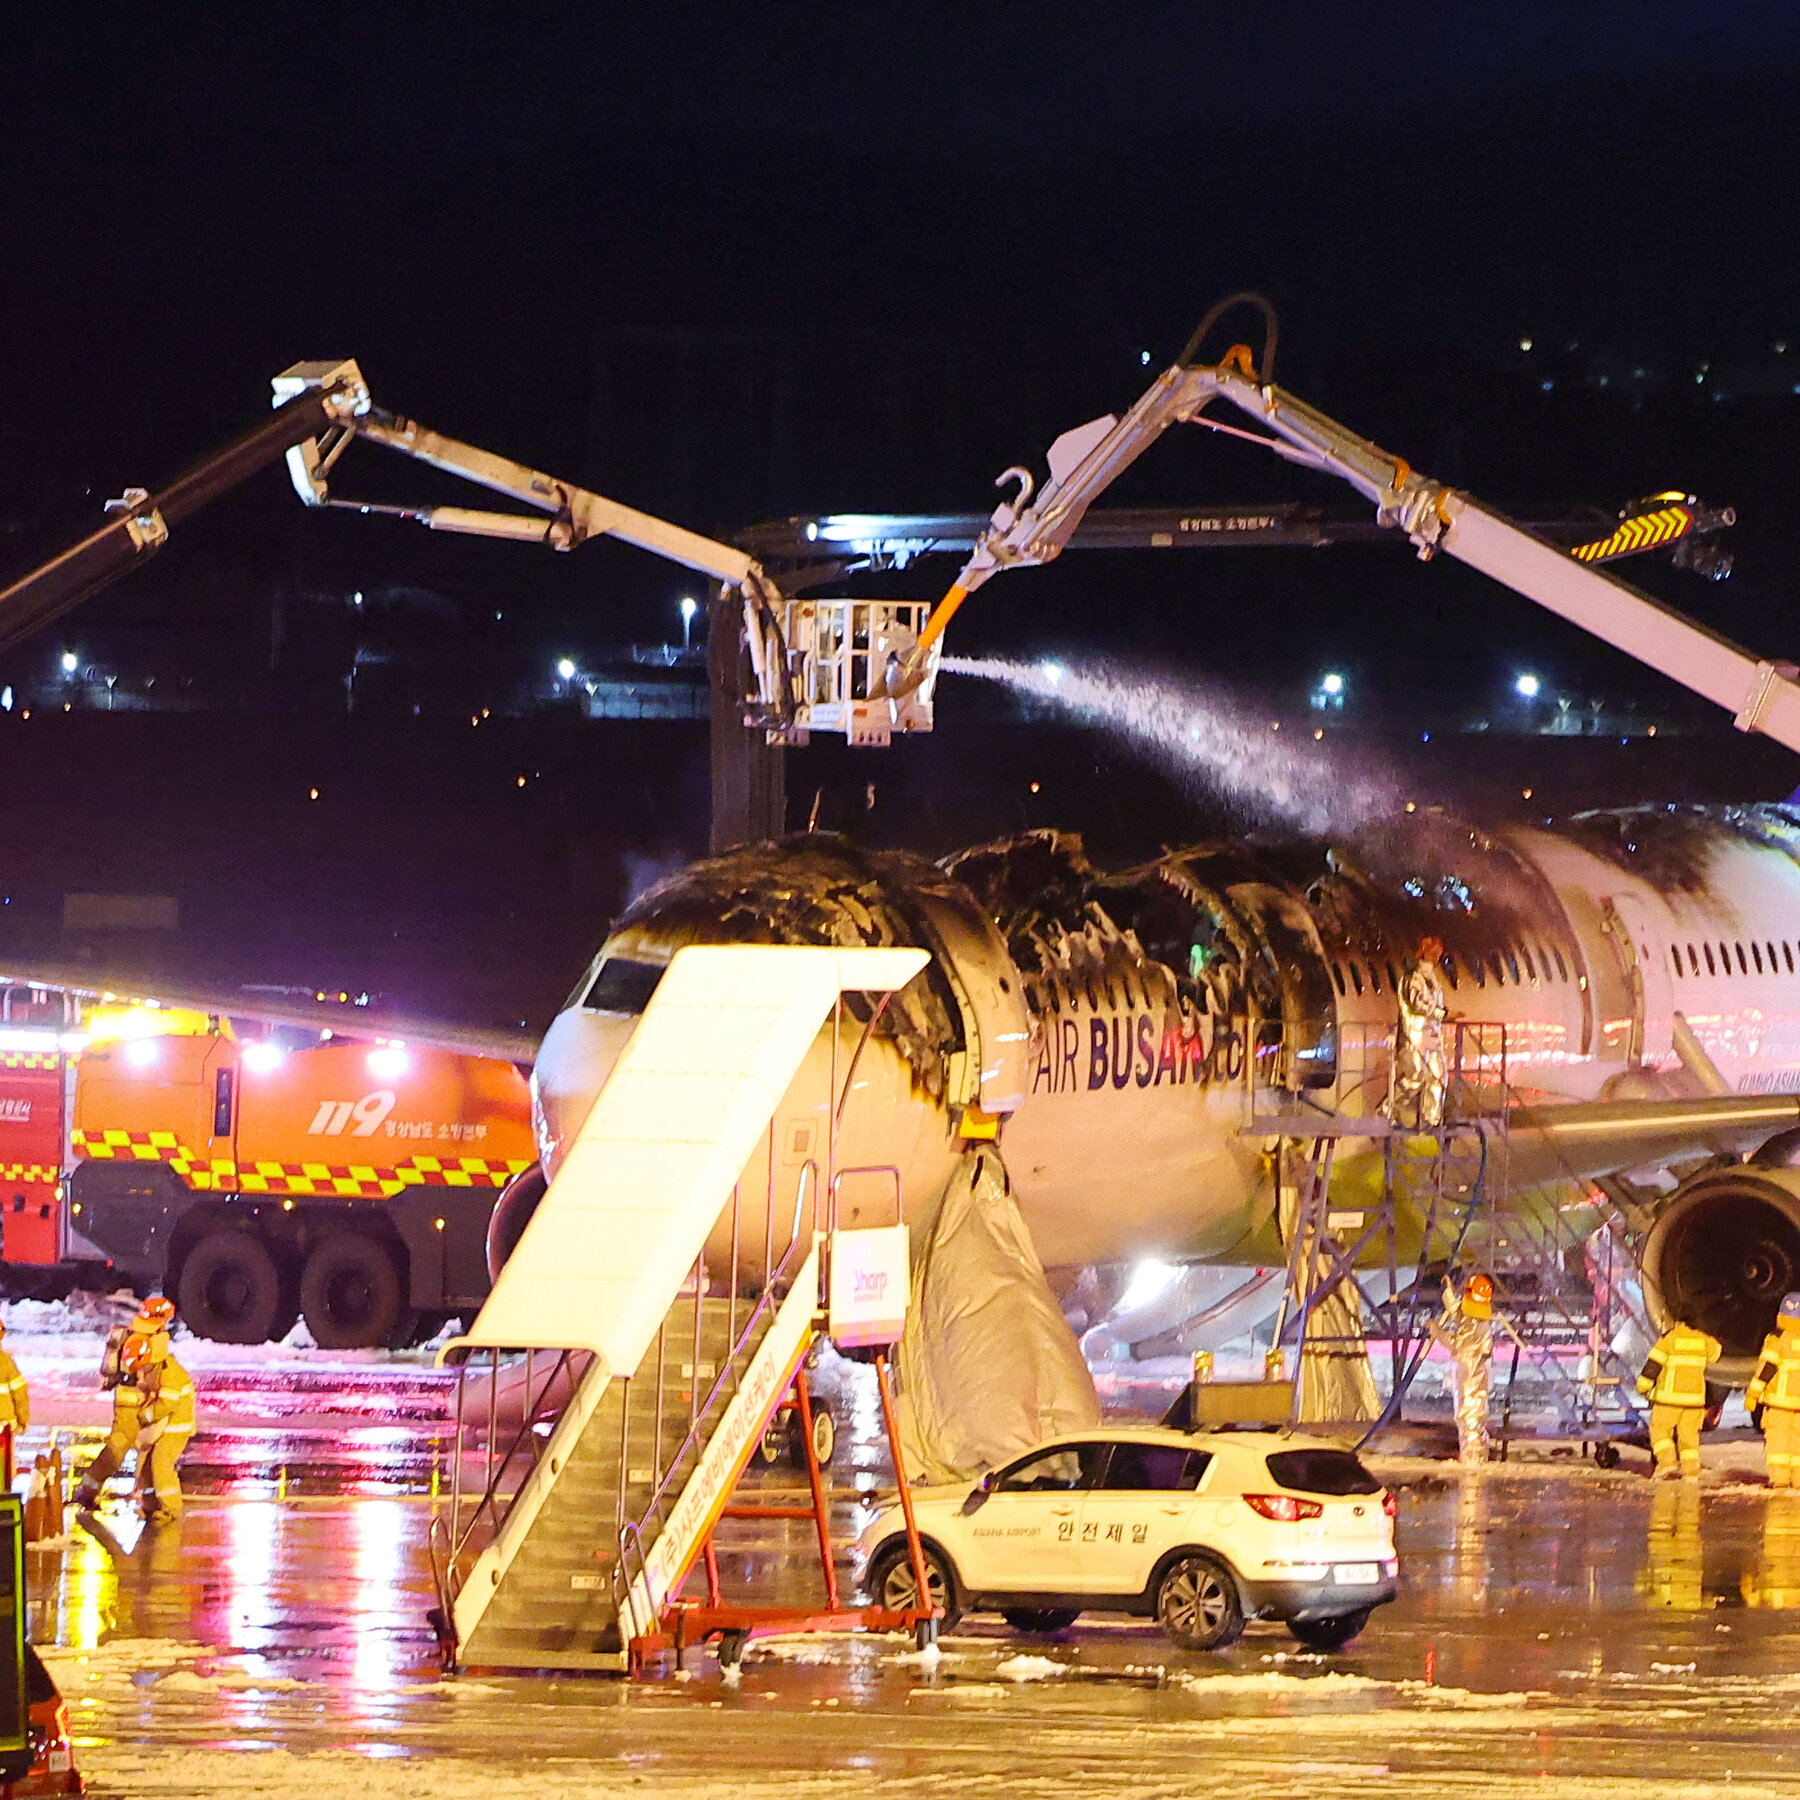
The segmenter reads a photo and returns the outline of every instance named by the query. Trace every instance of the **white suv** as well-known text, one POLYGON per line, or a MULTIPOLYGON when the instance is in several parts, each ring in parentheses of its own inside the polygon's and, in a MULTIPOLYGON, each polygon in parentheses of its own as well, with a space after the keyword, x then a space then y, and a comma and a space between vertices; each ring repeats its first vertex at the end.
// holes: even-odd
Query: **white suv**
MULTIPOLYGON (((1278 1618, 1305 1645, 1331 1650, 1355 1638, 1374 1608, 1396 1598, 1395 1500, 1342 1445, 1287 1432, 1234 1431, 1196 1434, 1142 1429, 1093 1431, 1054 1439, 974 1483, 915 1490, 914 1505, 932 1599, 944 1609, 946 1628, 965 1610, 997 1610, 1019 1631, 1046 1632, 1066 1628, 1083 1609, 1155 1616, 1175 1645, 1194 1650, 1220 1649, 1239 1638, 1249 1617, 1278 1618)), ((899 1504, 885 1509, 861 1536, 867 1589, 876 1604, 899 1610, 913 1606, 917 1589, 899 1504)))

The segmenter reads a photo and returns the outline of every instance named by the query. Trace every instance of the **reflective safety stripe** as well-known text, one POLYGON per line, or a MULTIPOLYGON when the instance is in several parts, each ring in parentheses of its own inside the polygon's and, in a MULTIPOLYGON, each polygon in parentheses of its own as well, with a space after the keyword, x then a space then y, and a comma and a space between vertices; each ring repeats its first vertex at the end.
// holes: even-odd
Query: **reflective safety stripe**
POLYGON ((1705 1368, 1722 1353, 1719 1343, 1705 1334, 1684 1326, 1676 1326, 1662 1336, 1649 1353, 1649 1361, 1660 1365, 1649 1395, 1655 1405, 1702 1406, 1705 1402, 1705 1368))
POLYGON ((1762 1405, 1784 1411, 1800 1411, 1800 1331, 1778 1330, 1764 1340, 1756 1373, 1746 1392, 1746 1406, 1762 1405))
POLYGON ((241 1164, 229 1158, 206 1158, 168 1132, 74 1131, 70 1139, 78 1153, 92 1160, 164 1161, 195 1190, 344 1198, 387 1198, 417 1186, 500 1189, 531 1165, 530 1159, 442 1158, 419 1155, 393 1165, 341 1165, 257 1161, 241 1164))

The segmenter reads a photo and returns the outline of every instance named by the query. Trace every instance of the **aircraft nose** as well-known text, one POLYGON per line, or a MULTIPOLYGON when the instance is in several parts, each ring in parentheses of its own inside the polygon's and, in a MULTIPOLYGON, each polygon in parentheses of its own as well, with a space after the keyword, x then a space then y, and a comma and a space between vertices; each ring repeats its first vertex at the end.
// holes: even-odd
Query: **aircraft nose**
POLYGON ((562 1154, 575 1138, 637 1024, 637 1017, 570 1009, 556 1016, 542 1042, 532 1072, 533 1119, 540 1157, 547 1178, 553 1179, 562 1154))

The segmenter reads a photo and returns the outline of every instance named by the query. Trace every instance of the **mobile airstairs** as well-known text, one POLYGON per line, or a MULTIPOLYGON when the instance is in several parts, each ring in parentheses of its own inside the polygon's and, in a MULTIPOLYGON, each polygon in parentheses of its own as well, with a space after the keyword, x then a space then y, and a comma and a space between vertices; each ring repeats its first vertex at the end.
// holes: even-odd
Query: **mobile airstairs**
MULTIPOLYGON (((709 1540, 739 1478, 796 1376, 828 1323, 843 1343, 886 1344, 898 1337, 908 1287, 897 1173, 837 1169, 836 1127, 861 1044, 838 1079, 844 993, 866 993, 876 1001, 864 1044, 888 997, 926 965, 924 950, 693 945, 677 953, 470 1332, 443 1353, 460 1368, 455 1466, 449 1510, 434 1519, 431 1542, 440 1609, 433 1621, 448 1665, 621 1671, 663 1634, 690 1569, 705 1554, 716 1631, 733 1623, 720 1609, 709 1540), (897 1214, 892 1228, 833 1232, 839 1179, 854 1172, 891 1178, 897 1214), (823 1159, 806 1157, 779 1204, 775 1115, 799 1109, 823 1124, 823 1159), (830 1067, 816 1094, 798 1092, 803 1067, 826 1022, 832 1025, 830 1067), (763 1195, 747 1203, 745 1169, 767 1160, 763 1195)), ((833 1610, 836 1602, 816 1466, 812 1481, 833 1610)))

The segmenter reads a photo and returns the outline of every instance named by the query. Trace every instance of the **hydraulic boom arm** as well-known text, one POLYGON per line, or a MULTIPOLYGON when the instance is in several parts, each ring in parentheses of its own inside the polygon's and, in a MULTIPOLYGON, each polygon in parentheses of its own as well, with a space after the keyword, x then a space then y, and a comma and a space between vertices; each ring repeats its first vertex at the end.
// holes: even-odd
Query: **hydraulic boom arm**
POLYGON ((1172 424, 1197 423, 1261 444, 1286 460, 1337 475, 1375 505, 1377 523, 1405 531, 1425 560, 1441 552, 1465 562, 1732 712, 1738 729, 1758 731, 1800 752, 1800 669, 1758 657, 1607 572, 1549 543, 1471 498, 1414 471, 1406 461, 1370 443, 1258 375, 1248 349, 1238 345, 1216 366, 1179 363, 1161 375, 1122 418, 1106 415, 1060 437, 1049 451, 1050 481, 1034 501, 1030 476, 1009 470, 1022 483, 1015 499, 1001 505, 907 658, 890 669, 889 690, 900 693, 932 672, 942 631, 968 594, 1003 568, 1045 564, 1060 554, 1093 501, 1172 424), (1216 400, 1228 401, 1263 427, 1249 432, 1201 415, 1216 400))
POLYGON ((355 361, 298 363, 273 381, 275 411, 269 420, 206 459, 156 494, 134 487, 106 505, 109 522, 0 591, 0 651, 23 640, 122 575, 169 540, 171 527, 284 456, 295 488, 308 506, 337 506, 412 519, 435 529, 499 537, 567 550, 602 534, 634 544, 716 580, 740 597, 754 690, 749 703, 755 722, 780 733, 794 730, 796 710, 783 626, 785 597, 748 554, 376 408, 355 361), (359 436, 524 503, 540 516, 448 506, 405 507, 334 499, 327 480, 346 447, 359 436))

